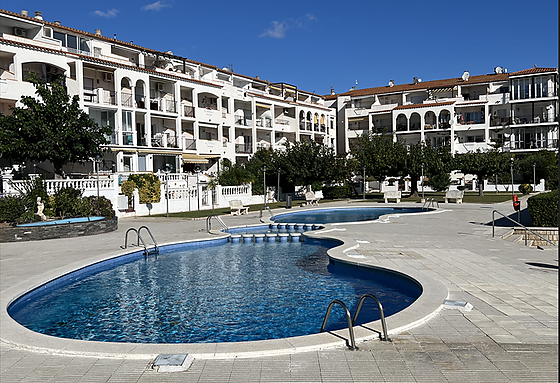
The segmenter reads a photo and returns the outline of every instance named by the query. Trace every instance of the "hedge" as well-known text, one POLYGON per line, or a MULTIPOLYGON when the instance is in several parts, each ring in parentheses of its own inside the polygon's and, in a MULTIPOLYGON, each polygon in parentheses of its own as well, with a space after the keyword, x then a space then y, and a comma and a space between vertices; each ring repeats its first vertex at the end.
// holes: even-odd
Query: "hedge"
POLYGON ((350 198, 352 195, 352 188, 347 184, 343 185, 345 186, 324 186, 322 190, 323 192, 323 196, 325 199, 329 199, 350 198))
POLYGON ((529 198, 527 202, 530 215, 534 226, 539 227, 558 227, 558 199, 559 197, 558 190, 550 192, 536 195, 529 198))

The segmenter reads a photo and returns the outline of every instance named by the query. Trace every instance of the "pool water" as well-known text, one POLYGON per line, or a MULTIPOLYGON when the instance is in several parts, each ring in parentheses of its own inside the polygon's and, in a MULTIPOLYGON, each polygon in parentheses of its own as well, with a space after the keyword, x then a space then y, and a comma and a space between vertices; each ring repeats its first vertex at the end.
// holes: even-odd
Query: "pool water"
POLYGON ((378 207, 358 207, 354 208, 340 208, 322 209, 308 210, 279 214, 274 217, 274 222, 279 223, 314 223, 321 224, 347 222, 368 221, 378 219, 380 216, 390 214, 404 214, 421 212, 422 208, 400 208, 378 207))
MULTIPOLYGON (((133 260, 104 270, 98 266, 96 272, 83 271, 79 277, 68 277, 73 282, 54 284, 53 288, 42 288, 31 297, 23 296, 8 308, 9 313, 16 321, 34 331, 58 337, 86 340, 141 343, 233 342, 283 338, 318 333, 328 305, 334 299, 340 299, 354 312, 360 295, 368 292, 377 296, 385 307, 385 315, 396 313, 411 304, 421 294, 421 288, 406 277, 330 262, 326 253, 328 249, 341 243, 333 241, 307 239, 304 243, 203 244, 169 248, 162 247, 160 255, 147 258, 139 255, 133 260)), ((341 308, 334 307, 326 330, 345 328, 347 323, 341 308)), ((380 318, 372 300, 365 302, 358 322, 364 323, 380 318)))
POLYGON ((55 220, 47 221, 40 221, 31 223, 23 224, 17 225, 21 227, 36 226, 42 226, 57 225, 73 223, 77 223, 95 221, 101 220, 105 217, 97 216, 90 217, 86 217, 70 218, 55 220))

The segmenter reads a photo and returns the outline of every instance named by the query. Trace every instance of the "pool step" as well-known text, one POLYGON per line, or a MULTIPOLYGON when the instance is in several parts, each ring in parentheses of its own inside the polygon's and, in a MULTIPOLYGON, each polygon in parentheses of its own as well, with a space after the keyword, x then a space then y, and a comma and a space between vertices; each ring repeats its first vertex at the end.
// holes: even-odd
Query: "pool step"
POLYGON ((261 234, 233 234, 228 238, 231 243, 245 243, 286 242, 303 242, 304 238, 301 233, 269 233, 265 234, 259 233, 261 234))

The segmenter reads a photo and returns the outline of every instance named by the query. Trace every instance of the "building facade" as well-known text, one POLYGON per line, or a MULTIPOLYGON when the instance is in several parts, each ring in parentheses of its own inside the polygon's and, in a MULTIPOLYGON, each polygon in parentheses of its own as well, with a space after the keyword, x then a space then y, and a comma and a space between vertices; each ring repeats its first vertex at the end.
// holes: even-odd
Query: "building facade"
MULTIPOLYGON (((220 68, 174 55, 171 51, 160 52, 104 36, 100 30, 90 33, 63 26, 58 22, 46 22, 39 11, 31 18, 24 10, 21 14, 0 10, 0 113, 10 114, 10 107, 17 106, 22 95, 35 95, 34 86, 25 79, 31 71, 47 81, 54 76, 64 75, 69 94, 79 96, 81 107, 98 125, 114 127, 114 132, 108 139, 111 152, 103 157, 102 170, 122 172, 149 171, 156 172, 165 168, 177 173, 192 171, 196 165, 209 172, 217 172, 220 160, 226 158, 234 162, 245 162, 260 148, 284 148, 284 143, 311 140, 333 147, 336 143, 335 112, 326 105, 323 97, 303 91, 292 85, 245 76, 224 68, 220 68)), ((66 167, 67 173, 84 174, 90 173, 94 167, 91 163, 84 166, 76 165, 66 167)))
POLYGON ((338 153, 348 152, 359 135, 384 133, 393 134, 395 140, 401 140, 406 143, 429 142, 432 146, 449 145, 453 153, 484 150, 497 146, 514 153, 543 150, 558 150, 558 68, 533 68, 512 73, 500 67, 496 67, 493 74, 472 76, 467 71, 459 78, 423 82, 416 77, 411 84, 396 85, 392 80, 387 86, 364 89, 353 89, 344 93, 325 96, 328 105, 337 111, 338 153))

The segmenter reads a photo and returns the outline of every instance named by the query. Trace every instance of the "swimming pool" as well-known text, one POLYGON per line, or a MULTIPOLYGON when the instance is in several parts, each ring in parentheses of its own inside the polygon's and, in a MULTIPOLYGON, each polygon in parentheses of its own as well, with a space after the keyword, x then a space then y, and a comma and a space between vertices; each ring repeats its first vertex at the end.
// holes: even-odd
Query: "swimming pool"
MULTIPOLYGON (((317 333, 329 302, 333 299, 341 299, 354 311, 359 296, 364 293, 372 293, 379 297, 388 315, 398 312, 413 302, 421 294, 421 288, 408 278, 328 261, 326 250, 341 243, 336 241, 308 240, 303 243, 267 243, 233 244, 221 240, 198 242, 162 247, 160 256, 146 258, 137 253, 105 262, 69 275, 16 300, 8 309, 10 315, 21 324, 40 333, 67 338, 116 342, 157 343, 230 342, 282 338, 317 333)), ((338 312, 333 311, 327 330, 346 327, 345 318, 338 312)), ((366 323, 379 317, 374 307, 365 304, 359 319, 366 323)))
POLYGON ((410 208, 370 207, 353 207, 351 208, 333 208, 308 210, 278 214, 274 218, 274 222, 279 223, 287 223, 291 222, 304 223, 315 223, 320 224, 365 221, 377 220, 380 216, 390 214, 405 214, 422 212, 422 208, 410 208))

